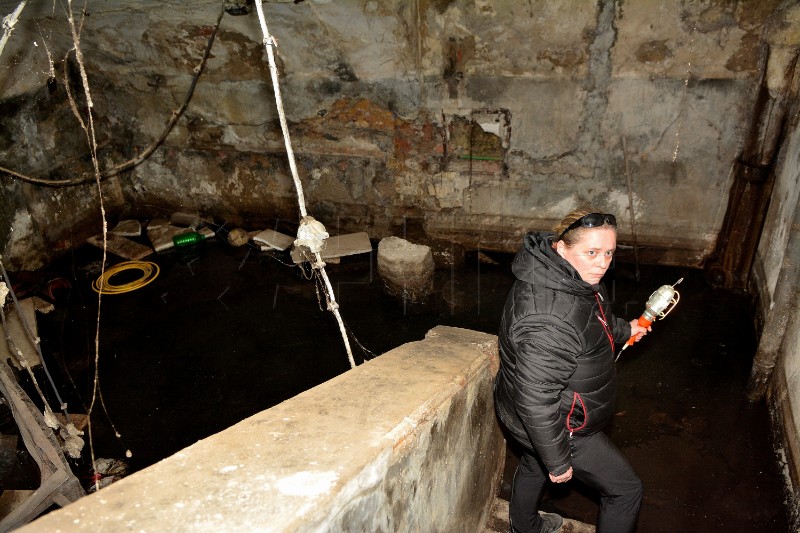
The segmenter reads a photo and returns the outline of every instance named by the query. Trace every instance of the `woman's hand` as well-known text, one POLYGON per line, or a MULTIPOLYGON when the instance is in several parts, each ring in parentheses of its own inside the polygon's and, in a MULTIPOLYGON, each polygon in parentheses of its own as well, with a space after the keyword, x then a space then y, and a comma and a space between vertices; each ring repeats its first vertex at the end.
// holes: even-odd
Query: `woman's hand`
POLYGON ((631 335, 634 339, 634 342, 637 342, 645 335, 653 329, 649 326, 645 328, 639 325, 637 320, 630 321, 631 329, 631 335))
POLYGON ((562 483, 568 481, 572 478, 573 472, 572 467, 568 467, 570 468, 564 473, 558 476, 554 476, 551 472, 549 475, 550 480, 554 483, 562 483))

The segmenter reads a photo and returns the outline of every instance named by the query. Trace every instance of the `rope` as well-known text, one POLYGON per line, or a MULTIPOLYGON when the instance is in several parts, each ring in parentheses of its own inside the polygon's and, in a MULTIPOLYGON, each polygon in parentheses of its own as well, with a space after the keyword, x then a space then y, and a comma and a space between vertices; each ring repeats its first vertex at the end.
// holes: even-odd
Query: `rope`
POLYGON ((267 52, 270 71, 275 95, 276 105, 278 111, 280 124, 282 130, 289 163, 297 194, 301 218, 303 218, 307 215, 302 184, 299 179, 294 156, 288 131, 288 127, 285 116, 279 85, 277 68, 274 56, 274 52, 273 48, 277 48, 277 41, 269 34, 263 10, 262 0, 256 0, 255 3, 263 35, 264 35, 263 43, 267 52))
MULTIPOLYGON (((277 48, 277 41, 269 34, 263 10, 262 0, 256 0, 255 3, 263 35, 263 43, 266 48, 279 118, 286 148, 289 164, 297 194, 301 218, 301 229, 313 228, 311 232, 316 234, 310 249, 315 256, 314 269, 318 270, 324 282, 328 310, 333 313, 338 323, 351 368, 355 368, 355 363, 343 321, 339 312, 339 306, 335 299, 334 293, 319 251, 322 247, 322 243, 327 236, 323 225, 307 215, 302 185, 297 170, 280 93, 277 68, 275 61, 273 48, 277 48), (322 232, 325 236, 321 237, 322 232)), ((295 241, 296 246, 303 245, 306 235, 301 235, 299 230, 298 235, 299 244, 295 241)))
POLYGON ((157 264, 151 262, 139 261, 128 261, 116 265, 103 272, 92 285, 92 289, 96 292, 102 294, 120 294, 129 292, 143 287, 149 284, 159 275, 160 269, 157 264), (129 270, 138 270, 142 273, 141 277, 132 281, 119 285, 115 285, 111 283, 111 278, 119 273, 129 270))
POLYGON ((312 217, 307 216, 302 219, 297 232, 297 237, 294 243, 297 246, 307 247, 312 253, 317 254, 324 248, 324 242, 329 236, 323 224, 319 222, 312 217))
POLYGON ((27 0, 22 0, 20 4, 15 9, 13 12, 2 19, 3 34, 1 39, 0 37, 0 55, 1 55, 8 40, 26 4, 27 0))
MULTIPOLYGON (((106 271, 107 245, 107 219, 102 188, 93 115, 93 105, 90 88, 81 46, 72 8, 72 0, 67 0, 67 18, 71 32, 74 53, 81 77, 83 91, 86 101, 86 110, 87 118, 86 125, 83 124, 75 102, 70 97, 70 104, 78 120, 85 132, 90 151, 95 180, 98 192, 99 207, 102 221, 103 251, 101 262, 101 273, 106 271)), ((94 343, 95 352, 94 363, 94 375, 92 391, 92 398, 87 414, 87 426, 90 454, 93 467, 96 463, 95 451, 93 444, 93 429, 91 417, 96 399, 99 386, 100 325, 102 301, 102 293, 98 293, 96 323, 94 343)))

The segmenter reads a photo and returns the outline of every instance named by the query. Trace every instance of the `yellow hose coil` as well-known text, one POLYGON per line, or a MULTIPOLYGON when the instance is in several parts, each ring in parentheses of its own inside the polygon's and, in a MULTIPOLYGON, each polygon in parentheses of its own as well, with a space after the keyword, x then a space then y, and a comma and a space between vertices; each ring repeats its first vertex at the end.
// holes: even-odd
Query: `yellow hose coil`
POLYGON ((127 261, 116 265, 105 271, 92 285, 93 291, 103 294, 119 294, 129 292, 141 288, 153 281, 158 275, 160 270, 157 264, 151 262, 141 261, 127 261), (143 273, 139 279, 119 285, 113 285, 110 281, 112 277, 126 270, 139 270, 143 273))

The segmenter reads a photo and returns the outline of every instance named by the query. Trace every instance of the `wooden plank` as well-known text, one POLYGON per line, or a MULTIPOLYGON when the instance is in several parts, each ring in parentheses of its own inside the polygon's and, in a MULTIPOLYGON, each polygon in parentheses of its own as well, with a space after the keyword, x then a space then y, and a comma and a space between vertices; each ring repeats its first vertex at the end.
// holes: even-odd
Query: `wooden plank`
POLYGON ((19 508, 29 498, 33 495, 34 490, 4 490, 0 498, 0 517, 8 516, 13 510, 19 508))
POLYGON ((124 237, 136 237, 141 236, 142 228, 141 224, 138 220, 132 219, 127 219, 119 222, 109 233, 124 237))
POLYGON ((5 331, 2 324, 0 324, 0 333, 2 337, 0 344, 0 356, 3 361, 11 361, 17 369, 23 368, 23 361, 33 368, 41 365, 41 360, 34 344, 27 332, 20 318, 20 311, 29 327, 34 338, 38 340, 38 331, 35 313, 35 304, 32 297, 18 301, 20 309, 10 305, 6 314, 6 326, 9 331, 5 331), (13 352, 6 339, 7 336, 11 338, 13 344, 20 353, 13 352))
POLYGON ((372 245, 366 232, 359 232, 355 233, 330 237, 326 240, 321 255, 323 260, 333 258, 372 252, 372 245))
POLYGON ((148 225, 147 230, 147 234, 150 241, 156 252, 161 252, 174 247, 173 238, 174 236, 193 231, 189 228, 177 227, 166 224, 164 225, 148 225))
MULTIPOLYGON (((324 243, 323 249, 320 254, 323 261, 333 264, 338 263, 341 257, 346 256, 372 252, 372 245, 366 232, 357 232, 359 233, 348 234, 330 237, 324 243)), ((291 257, 294 263, 309 262, 313 262, 314 258, 310 253, 300 251, 296 248, 291 249, 291 257)))
POLYGON ((288 249, 294 243, 294 238, 276 231, 269 229, 259 232, 258 234, 253 236, 253 241, 262 246, 268 246, 273 249, 284 250, 288 249))
MULTIPOLYGON (((178 227, 167 224, 152 227, 148 224, 147 234, 153 246, 158 253, 174 247, 173 237, 182 234, 194 231, 190 228, 178 227)), ((215 237, 215 232, 208 227, 204 227, 196 231, 208 238, 215 237)))
MULTIPOLYGON (((208 223, 208 222, 197 214, 193 213, 174 212, 171 216, 169 222, 172 225, 182 227, 188 227, 195 230, 208 223)), ((153 225, 151 221, 151 226, 153 225)))
POLYGON ((88 422, 88 417, 86 414, 78 413, 69 413, 69 420, 61 413, 54 413, 56 418, 61 425, 65 426, 69 423, 73 424, 77 430, 82 431, 86 426, 88 422))
MULTIPOLYGON (((107 247, 107 251, 125 259, 132 260, 139 260, 153 253, 153 249, 147 246, 119 235, 108 233, 106 239, 107 247)), ((87 242, 102 249, 104 245, 102 235, 96 235, 87 239, 87 242)))
POLYGON ((15 421, 28 451, 37 463, 41 473, 41 483, 38 489, 29 494, 22 502, 16 502, 15 506, 0 521, 0 531, 10 531, 28 522, 56 503, 62 506, 68 502, 74 502, 85 494, 79 482, 72 472, 51 429, 46 426, 42 415, 23 389, 19 386, 10 369, 4 362, 0 361, 0 390, 10 405, 15 421))

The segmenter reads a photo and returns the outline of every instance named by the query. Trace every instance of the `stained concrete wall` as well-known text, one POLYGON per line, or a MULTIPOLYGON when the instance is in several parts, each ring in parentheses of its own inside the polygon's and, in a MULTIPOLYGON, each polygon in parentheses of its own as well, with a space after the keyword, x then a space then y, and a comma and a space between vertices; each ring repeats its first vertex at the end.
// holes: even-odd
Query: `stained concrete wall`
POLYGON ((171 531, 309 532, 314 531, 424 532, 480 531, 486 520, 501 476, 505 445, 493 411, 492 394, 493 378, 498 368, 496 336, 440 325, 429 332, 424 340, 407 344, 202 441, 18 530, 22 532, 171 531))
POLYGON ((753 273, 755 277, 753 291, 761 295, 762 313, 766 315, 772 307, 781 270, 785 265, 784 260, 796 262, 797 258, 785 257, 789 247, 795 210, 800 200, 800 129, 796 112, 792 121, 787 126, 787 134, 775 173, 776 179, 762 237, 759 243, 756 266, 753 273))
MULTIPOLYGON (((337 231, 366 230, 375 238, 398 233, 413 223, 429 238, 451 239, 473 247, 512 251, 525 230, 549 227, 581 199, 618 214, 622 245, 633 243, 629 193, 643 260, 699 266, 712 250, 725 213, 731 171, 752 113, 754 88, 763 73, 763 32, 780 1, 687 3, 678 0, 489 2, 483 0, 343 1, 267 2, 265 8, 271 32, 276 36, 282 91, 310 213, 337 231)), ((110 216, 194 209, 235 226, 278 217, 297 221, 298 211, 286 162, 259 25, 254 12, 240 16, 225 15, 208 62, 185 115, 153 157, 119 180, 123 197, 110 205, 110 216)), ((101 164, 110 167, 140 152, 161 134, 172 112, 181 105, 218 14, 219 0, 193 2, 130 0, 123 2, 89 1, 81 35, 101 138, 107 142, 101 164)), ((61 10, 42 0, 31 0, 1 59, 3 98, 32 99, 49 87, 57 95, 65 89, 60 75, 48 86, 49 56, 59 73, 71 43, 61 10)), ((23 164, 20 149, 41 144, 38 132, 27 128, 0 147, 0 160, 39 175, 46 164, 23 164)), ((3 176, 4 195, 12 196, 10 219, 53 209, 53 200, 15 190, 3 176)), ((12 234, 0 231, 6 252, 33 235, 33 230, 12 234)), ((85 201, 69 201, 71 212, 97 209, 88 192, 85 201)), ((87 153, 82 135, 74 135, 70 152, 87 153)), ((49 239, 17 261, 24 266, 36 250, 47 255, 49 239)), ((57 167, 61 173, 86 171, 85 156, 81 168, 57 167)), ((16 122, 30 122, 28 113, 19 111, 16 122)), ((5 13, 18 2, 0 0, 5 13)), ((45 143, 49 155, 62 147, 45 143)))
MULTIPOLYGON (((800 103, 796 99, 789 105, 786 122, 782 126, 783 143, 774 168, 774 186, 757 252, 749 289, 756 297, 757 313, 762 330, 751 378, 751 393, 762 389, 759 379, 769 380, 766 395, 772 419, 774 438, 778 456, 784 467, 787 503, 793 530, 800 530, 800 103)), ((796 57, 800 40, 798 30, 785 26, 771 35, 771 54, 784 53, 789 57, 796 57)), ((795 59, 774 75, 776 80, 785 80, 787 92, 796 95, 800 89, 800 70, 795 59)), ((795 3, 787 13, 794 13, 787 18, 797 19, 800 15, 800 8, 795 3)))
POLYGON ((794 530, 800 529, 800 129, 796 107, 792 120, 787 129, 787 139, 776 170, 776 184, 758 254, 753 284, 760 297, 761 314, 764 318, 764 327, 759 344, 754 370, 772 365, 767 397, 773 424, 774 438, 779 458, 783 465, 786 485, 787 507, 794 530))

